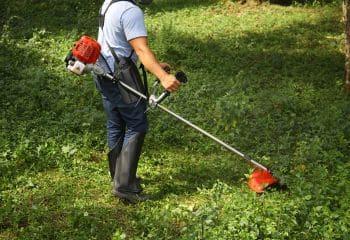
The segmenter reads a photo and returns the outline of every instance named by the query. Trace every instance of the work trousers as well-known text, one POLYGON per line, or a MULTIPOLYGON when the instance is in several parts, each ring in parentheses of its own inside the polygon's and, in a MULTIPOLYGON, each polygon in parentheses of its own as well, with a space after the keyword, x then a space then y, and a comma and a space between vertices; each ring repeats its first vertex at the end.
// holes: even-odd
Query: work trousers
POLYGON ((140 99, 132 103, 125 103, 119 91, 117 83, 99 76, 93 75, 94 80, 97 88, 101 94, 104 108, 107 116, 107 138, 108 144, 110 149, 113 149, 119 138, 123 138, 123 145, 127 144, 128 140, 134 135, 138 133, 146 133, 148 130, 148 122, 147 117, 145 112, 146 108, 146 104, 144 100, 140 99))

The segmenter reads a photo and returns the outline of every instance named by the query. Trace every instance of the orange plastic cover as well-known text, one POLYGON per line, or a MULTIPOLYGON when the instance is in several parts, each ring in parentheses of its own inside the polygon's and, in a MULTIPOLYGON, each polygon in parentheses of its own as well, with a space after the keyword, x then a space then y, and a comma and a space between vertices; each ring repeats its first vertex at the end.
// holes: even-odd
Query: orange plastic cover
POLYGON ((248 180, 248 186, 254 191, 258 193, 260 193, 264 191, 264 189, 270 185, 271 185, 278 182, 278 179, 273 177, 271 173, 269 171, 258 169, 259 170, 255 170, 250 176, 248 180))
POLYGON ((74 46, 72 53, 78 60, 84 63, 96 63, 97 59, 98 59, 100 54, 101 48, 100 44, 94 39, 90 37, 86 36, 82 36, 74 46))

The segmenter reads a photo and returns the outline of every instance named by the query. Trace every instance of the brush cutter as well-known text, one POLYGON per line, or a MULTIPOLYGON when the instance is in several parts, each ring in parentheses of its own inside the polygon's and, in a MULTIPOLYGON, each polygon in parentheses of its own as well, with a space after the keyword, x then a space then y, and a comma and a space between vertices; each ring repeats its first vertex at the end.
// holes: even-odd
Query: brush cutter
MULTIPOLYGON (((149 109, 158 108, 171 115, 221 145, 230 151, 245 159, 249 163, 255 166, 255 169, 248 179, 248 186, 255 192, 260 193, 264 191, 267 187, 279 185, 279 180, 273 176, 270 170, 247 155, 246 155, 204 130, 170 110, 160 104, 164 99, 170 95, 169 91, 165 91, 158 96, 155 95, 155 89, 159 82, 157 79, 153 85, 153 91, 150 96, 146 96, 146 95, 137 91, 116 77, 109 74, 101 67, 96 62, 100 55, 101 47, 97 41, 87 36, 83 36, 74 46, 73 50, 70 51, 65 60, 67 69, 75 74, 80 75, 91 72, 97 75, 102 76, 112 81, 119 81, 120 85, 145 100, 148 101, 149 109)), ((183 83, 187 82, 187 77, 185 73, 181 71, 177 71, 175 76, 179 81, 183 83)))

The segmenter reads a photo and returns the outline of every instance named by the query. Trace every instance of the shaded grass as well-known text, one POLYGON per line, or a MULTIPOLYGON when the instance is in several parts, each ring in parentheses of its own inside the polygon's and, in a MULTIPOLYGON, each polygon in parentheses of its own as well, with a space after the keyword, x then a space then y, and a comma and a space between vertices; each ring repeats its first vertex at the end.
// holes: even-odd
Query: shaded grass
POLYGON ((0 215, 0 238, 9 239, 244 239, 346 239, 349 234, 348 190, 350 145, 349 102, 341 93, 343 58, 341 49, 342 29, 339 21, 341 12, 338 7, 307 8, 301 7, 282 7, 266 5, 250 7, 223 1, 216 3, 212 1, 175 1, 170 5, 163 1, 155 1, 155 5, 146 10, 151 46, 160 58, 167 61, 188 74, 190 82, 164 103, 178 113, 270 167, 289 185, 289 192, 272 192, 259 197, 249 191, 243 178, 250 171, 243 161, 157 109, 149 113, 151 130, 147 137, 139 171, 147 191, 155 200, 135 206, 127 206, 110 196, 110 181, 107 171, 104 120, 100 99, 89 76, 78 78, 65 72, 62 61, 71 44, 83 33, 95 34, 98 0, 89 5, 79 1, 67 2, 8 1, 1 22, 3 30, 0 45, 1 120, 0 145, 1 176, 0 215))

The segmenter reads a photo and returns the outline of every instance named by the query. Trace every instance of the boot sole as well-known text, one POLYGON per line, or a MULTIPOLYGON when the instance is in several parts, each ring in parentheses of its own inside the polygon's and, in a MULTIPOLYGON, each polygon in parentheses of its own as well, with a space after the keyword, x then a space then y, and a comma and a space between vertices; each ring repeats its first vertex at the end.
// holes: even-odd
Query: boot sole
POLYGON ((112 195, 119 198, 123 201, 124 201, 128 203, 132 203, 133 204, 146 201, 151 199, 147 196, 148 195, 133 193, 124 193, 117 191, 112 190, 112 195))

